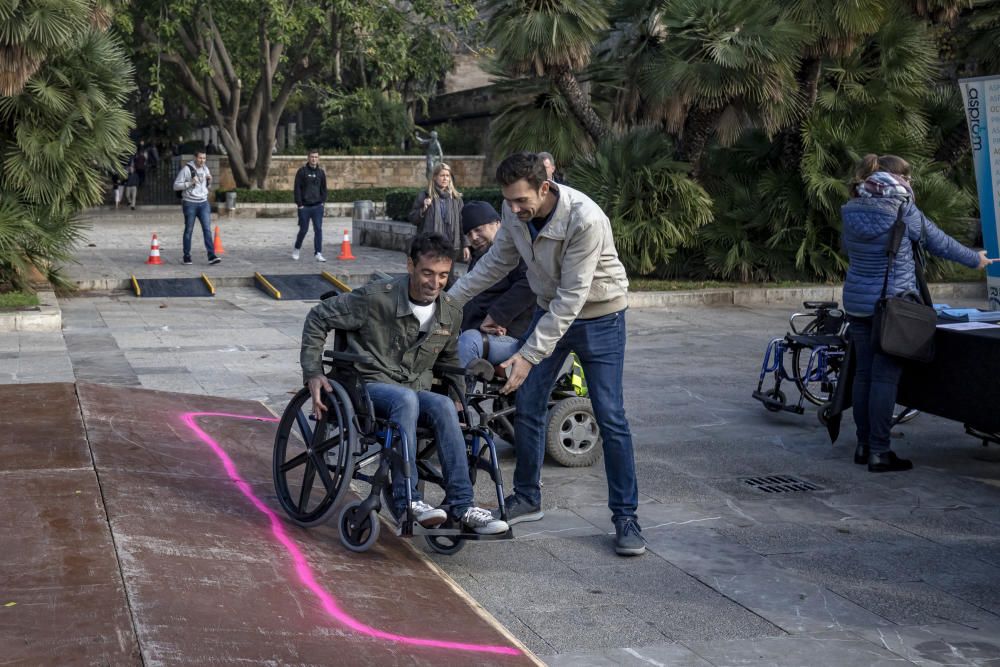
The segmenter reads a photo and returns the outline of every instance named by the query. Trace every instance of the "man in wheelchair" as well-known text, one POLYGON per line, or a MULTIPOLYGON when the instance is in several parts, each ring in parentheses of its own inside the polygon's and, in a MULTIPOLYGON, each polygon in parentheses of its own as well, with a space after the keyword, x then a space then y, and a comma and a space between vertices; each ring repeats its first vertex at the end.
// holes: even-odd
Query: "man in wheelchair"
MULTIPOLYGON (((509 359, 521 346, 519 338, 526 332, 534 313, 536 299, 527 280, 525 263, 520 260, 516 267, 493 285, 471 299, 463 308, 462 332, 458 341, 458 353, 461 367, 466 367, 475 358, 483 358, 495 366, 509 359)), ((462 228, 472 248, 472 257, 468 268, 470 272, 491 247, 500 227, 500 216, 488 202, 470 201, 461 209, 462 228)))
MULTIPOLYGON (((372 363, 355 363, 377 414, 397 424, 404 435, 411 461, 415 459, 417 422, 433 430, 445 483, 446 503, 454 519, 480 534, 506 533, 509 526, 486 509, 476 507, 469 472, 466 444, 459 421, 458 409, 451 398, 431 391, 435 362, 458 366, 457 339, 463 311, 443 291, 452 267, 454 250, 446 238, 434 232, 416 235, 410 247, 406 276, 370 284, 356 290, 322 301, 309 312, 304 323, 300 358, 304 381, 312 396, 312 413, 318 418, 327 409, 321 392, 333 390, 323 371, 322 357, 328 333, 334 329, 343 334, 348 352, 367 355, 372 363)), ((438 526, 449 518, 445 510, 423 501, 415 475, 411 477, 411 510, 415 520, 425 527, 438 526)), ((404 476, 395 464, 392 476, 393 509, 398 517, 405 513, 406 492, 404 476)), ((458 377, 455 387, 464 387, 464 378, 458 377)))

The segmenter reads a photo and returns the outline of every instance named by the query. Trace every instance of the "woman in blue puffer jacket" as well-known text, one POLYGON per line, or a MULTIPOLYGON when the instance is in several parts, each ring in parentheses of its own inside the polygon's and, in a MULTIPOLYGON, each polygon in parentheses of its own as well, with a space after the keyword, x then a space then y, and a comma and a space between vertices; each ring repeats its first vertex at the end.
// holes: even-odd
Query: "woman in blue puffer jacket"
POLYGON ((843 291, 844 308, 850 323, 849 334, 856 357, 856 373, 853 385, 853 410, 858 442, 854 459, 857 464, 867 464, 870 472, 902 471, 912 468, 912 462, 898 457, 890 449, 891 420, 902 368, 899 359, 874 351, 872 344, 872 321, 875 305, 880 296, 887 265, 886 249, 891 231, 901 206, 907 233, 889 272, 888 295, 918 294, 913 253, 910 240, 921 240, 927 250, 934 255, 957 262, 969 267, 982 269, 996 260, 988 259, 985 252, 967 248, 946 234, 924 215, 915 204, 910 181, 911 167, 907 161, 897 156, 868 154, 863 158, 857 170, 851 199, 842 207, 843 241, 849 257, 849 265, 843 291))

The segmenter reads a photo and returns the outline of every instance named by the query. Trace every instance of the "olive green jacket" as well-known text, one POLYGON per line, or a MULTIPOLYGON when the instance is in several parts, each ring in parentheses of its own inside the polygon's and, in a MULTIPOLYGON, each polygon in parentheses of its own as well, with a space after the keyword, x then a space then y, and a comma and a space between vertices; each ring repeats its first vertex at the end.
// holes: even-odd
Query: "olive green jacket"
MULTIPOLYGON (((369 355, 374 363, 355 365, 365 381, 398 384, 417 390, 429 390, 432 383, 432 366, 438 362, 458 367, 457 342, 463 312, 452 298, 443 293, 438 299, 434 319, 427 334, 420 333, 418 320, 412 313, 408 299, 409 277, 404 276, 393 280, 372 283, 354 291, 324 300, 310 310, 304 323, 300 359, 304 382, 315 376, 323 375, 322 358, 328 332, 335 330, 344 337, 346 352, 369 355)), ((464 386, 464 379, 456 378, 459 387, 464 386)))

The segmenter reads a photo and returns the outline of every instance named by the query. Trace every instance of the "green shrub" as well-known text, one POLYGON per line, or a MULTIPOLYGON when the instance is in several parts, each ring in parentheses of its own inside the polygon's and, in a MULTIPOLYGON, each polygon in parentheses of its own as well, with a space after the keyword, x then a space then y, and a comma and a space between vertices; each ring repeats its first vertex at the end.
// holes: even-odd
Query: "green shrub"
MULTIPOLYGON (((378 187, 370 188, 353 188, 328 190, 328 202, 333 203, 347 203, 360 200, 383 201, 387 193, 393 191, 394 188, 378 187)), ((294 203, 294 193, 290 190, 260 190, 236 189, 237 197, 237 203, 294 203)), ((217 203, 224 203, 227 191, 217 190, 215 195, 217 203)))
MULTIPOLYGON (((385 214, 388 219, 399 221, 407 221, 413 202, 420 190, 415 189, 389 191, 385 197, 385 214)), ((502 202, 502 195, 499 188, 469 188, 461 190, 464 202, 476 200, 485 201, 489 203, 500 213, 502 202)))
POLYGON ((323 117, 318 131, 304 138, 311 145, 356 152, 363 147, 394 147, 391 153, 398 153, 401 145, 410 133, 412 124, 403 101, 389 98, 385 93, 374 89, 365 88, 354 91, 330 93, 320 104, 323 117))

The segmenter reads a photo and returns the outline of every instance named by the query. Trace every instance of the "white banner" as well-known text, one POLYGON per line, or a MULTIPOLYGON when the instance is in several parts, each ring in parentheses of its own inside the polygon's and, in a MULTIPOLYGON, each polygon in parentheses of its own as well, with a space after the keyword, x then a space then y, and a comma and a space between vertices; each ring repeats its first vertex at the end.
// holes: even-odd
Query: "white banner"
MULTIPOLYGON (((1000 221, 1000 75, 959 80, 968 124, 980 206, 984 248, 992 258, 1000 257, 1000 229, 998 225, 1000 221)), ((987 270, 988 301, 992 310, 1000 310, 1000 263, 989 266, 987 270)))

